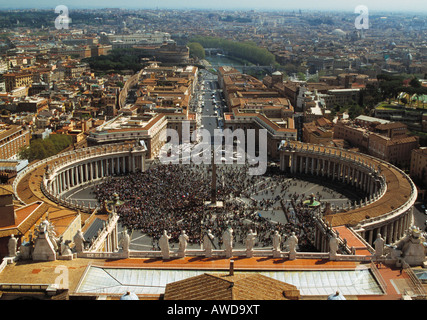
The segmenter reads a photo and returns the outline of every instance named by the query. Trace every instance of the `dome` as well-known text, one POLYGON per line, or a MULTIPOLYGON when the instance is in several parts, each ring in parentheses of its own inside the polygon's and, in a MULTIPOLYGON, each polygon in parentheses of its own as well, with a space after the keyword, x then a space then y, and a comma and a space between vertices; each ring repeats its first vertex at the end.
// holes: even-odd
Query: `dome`
POLYGON ((127 292, 127 293, 121 296, 120 300, 139 300, 138 296, 135 293, 131 292, 127 292))
POLYGON ((338 36, 346 36, 346 32, 342 31, 344 30, 338 29, 336 29, 332 31, 332 34, 338 36))
POLYGON ((328 296, 327 300, 346 300, 346 298, 338 291, 334 294, 332 294, 328 296))

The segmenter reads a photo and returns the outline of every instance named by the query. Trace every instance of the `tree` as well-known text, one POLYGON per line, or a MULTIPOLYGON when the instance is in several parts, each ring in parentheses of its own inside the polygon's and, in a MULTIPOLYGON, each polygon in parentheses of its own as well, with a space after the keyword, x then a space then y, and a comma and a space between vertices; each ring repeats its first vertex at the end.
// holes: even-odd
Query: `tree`
POLYGON ((298 72, 297 75, 298 79, 302 81, 305 81, 306 79, 306 77, 304 73, 300 72, 298 72))
POLYGON ((54 155, 71 145, 72 141, 72 137, 67 135, 52 134, 49 138, 45 139, 37 139, 31 140, 29 147, 21 149, 19 153, 20 159, 28 159, 29 163, 35 160, 42 160, 46 158, 54 155))
POLYGON ((348 110, 349 117, 352 119, 354 119, 360 115, 363 114, 363 108, 360 106, 355 104, 351 106, 350 106, 348 110))
POLYGON ((411 87, 416 88, 420 88, 422 86, 420 81, 415 77, 414 77, 410 80, 409 84, 411 87))
POLYGON ((381 74, 376 77, 379 81, 379 88, 382 95, 382 99, 385 100, 389 100, 389 101, 397 96, 400 92, 404 91, 403 86, 403 80, 404 80, 403 76, 399 76, 383 74, 381 74))
POLYGON ((204 59, 205 57, 205 52, 204 48, 200 43, 196 42, 190 42, 186 45, 189 47, 191 57, 195 57, 199 59, 204 59))
POLYGON ((298 67, 291 63, 286 63, 285 67, 284 65, 284 70, 289 74, 294 74, 298 73, 298 67))
POLYGON ((89 63, 91 69, 96 71, 107 72, 111 70, 113 72, 117 72, 121 70, 129 69, 136 72, 140 70, 143 66, 140 62, 143 55, 141 51, 135 48, 125 48, 121 49, 115 49, 111 51, 108 55, 104 55, 87 58, 82 59, 83 62, 89 63))
POLYGON ((225 51, 231 56, 248 61, 254 64, 265 65, 270 65, 275 64, 275 56, 265 48, 258 47, 254 42, 237 42, 229 40, 219 38, 209 37, 203 37, 199 36, 194 38, 189 42, 195 42, 200 43, 203 47, 216 48, 221 48, 225 51))

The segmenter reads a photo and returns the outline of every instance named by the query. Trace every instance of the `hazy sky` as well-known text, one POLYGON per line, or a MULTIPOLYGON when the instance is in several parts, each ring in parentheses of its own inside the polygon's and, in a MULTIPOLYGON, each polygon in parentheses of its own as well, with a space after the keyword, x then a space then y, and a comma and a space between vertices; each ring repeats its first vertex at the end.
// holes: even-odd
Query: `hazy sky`
POLYGON ((271 9, 284 10, 340 10, 353 12, 355 7, 359 5, 364 5, 368 7, 369 11, 422 12, 427 12, 427 0, 325 0, 306 0, 302 1, 290 0, 216 0, 209 1, 185 0, 82 0, 18 0, 17 2, 0 0, 0 8, 54 8, 59 5, 65 5, 71 8, 104 8, 108 7, 121 8, 154 8, 187 9, 191 8, 210 9, 250 9, 267 10, 271 9))

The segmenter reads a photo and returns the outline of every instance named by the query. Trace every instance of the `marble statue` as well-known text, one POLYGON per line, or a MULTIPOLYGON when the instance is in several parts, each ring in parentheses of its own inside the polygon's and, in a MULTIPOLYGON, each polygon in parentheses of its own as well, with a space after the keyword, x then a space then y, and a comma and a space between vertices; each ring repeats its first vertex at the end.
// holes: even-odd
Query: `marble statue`
POLYGON ((280 245, 281 247, 281 242, 282 238, 278 230, 276 230, 273 237, 273 250, 278 251, 280 251, 281 250, 280 245))
POLYGON ((42 234, 46 233, 49 238, 51 243, 53 246, 55 251, 59 254, 60 254, 61 250, 62 237, 56 237, 56 233, 54 225, 48 221, 48 220, 47 216, 46 219, 42 221, 39 227, 39 233, 43 233, 42 234))
POLYGON ((43 234, 47 232, 48 232, 49 223, 47 219, 43 220, 39 225, 38 229, 37 229, 39 234, 43 234))
POLYGON ((179 237, 179 255, 180 257, 184 257, 188 242, 189 238, 185 231, 183 229, 179 237))
POLYGON ((225 248, 226 257, 230 257, 232 256, 233 240, 233 229, 230 227, 229 226, 225 232, 224 231, 223 237, 223 241, 225 248))
POLYGON ((280 235, 278 230, 276 230, 273 237, 273 257, 279 257, 280 255, 281 247, 281 243, 282 239, 281 235, 280 235))
POLYGON ((69 246, 69 243, 71 243, 71 240, 67 240, 61 243, 61 255, 64 256, 68 256, 72 255, 72 252, 69 246))
POLYGON ((422 234, 422 232, 417 226, 412 226, 407 232, 406 236, 398 242, 396 246, 386 245, 391 248, 391 250, 386 257, 388 262, 395 263, 397 267, 402 267, 402 263, 405 262, 411 267, 418 266, 424 266, 426 259, 426 252, 425 239, 422 234))
POLYGON ((170 254, 169 241, 171 238, 171 236, 167 234, 167 232, 165 229, 159 241, 159 245, 161 250, 163 259, 170 259, 170 254))
POLYGON ((122 246, 123 251, 125 254, 127 258, 129 255, 130 237, 126 229, 123 231, 122 246))
POLYGON ((247 256, 250 257, 251 257, 253 253, 253 249, 255 244, 257 233, 250 229, 246 239, 246 248, 247 256))
POLYGON ((298 243, 298 239, 295 234, 295 232, 292 232, 290 237, 287 242, 288 242, 288 248, 290 252, 295 253, 296 251, 296 247, 298 243))
POLYGON ((332 234, 334 235, 330 236, 329 245, 329 253, 330 259, 334 259, 336 257, 339 245, 338 239, 336 235, 337 234, 332 234))
POLYGON ((402 257, 405 261, 407 263, 411 266, 418 266, 423 264, 425 260, 425 253, 426 249, 424 246, 425 239, 422 234, 422 232, 417 226, 413 226, 410 231, 401 248, 402 252, 402 257))
POLYGON ((79 229, 75 235, 73 239, 75 246, 76 252, 79 253, 83 252, 84 250, 84 237, 81 229, 79 229))
POLYGON ((296 248, 298 244, 298 239, 295 234, 295 232, 292 232, 292 233, 288 240, 287 239, 287 244, 289 252, 289 258, 292 260, 296 258, 296 248))
POLYGON ((214 236, 212 233, 213 232, 209 229, 207 233, 203 236, 203 244, 205 251, 205 256, 207 257, 211 257, 212 255, 212 251, 214 236))
POLYGON ((382 237, 380 233, 378 233, 377 237, 373 244, 374 244, 375 250, 375 256, 379 258, 380 257, 383 255, 384 251, 385 240, 382 237))
POLYGON ((15 257, 17 253, 17 240, 14 236, 14 234, 11 234, 11 236, 8 242, 8 256, 11 257, 15 257))

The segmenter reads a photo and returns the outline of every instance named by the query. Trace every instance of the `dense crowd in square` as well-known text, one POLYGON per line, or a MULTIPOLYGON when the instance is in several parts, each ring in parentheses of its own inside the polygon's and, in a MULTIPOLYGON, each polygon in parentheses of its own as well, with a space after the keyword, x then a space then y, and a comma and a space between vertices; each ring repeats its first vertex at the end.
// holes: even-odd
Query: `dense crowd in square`
POLYGON ((210 166, 190 164, 186 165, 168 165, 154 164, 146 171, 129 175, 109 178, 105 182, 94 187, 93 192, 100 203, 111 200, 116 192, 123 203, 117 207, 121 224, 129 230, 138 230, 152 239, 153 250, 158 250, 158 241, 164 230, 171 234, 171 244, 177 243, 182 230, 185 230, 189 238, 189 244, 200 245, 204 234, 210 229, 215 238, 215 242, 221 249, 223 232, 230 226, 234 232, 234 240, 236 244, 244 244, 248 230, 254 230, 257 234, 256 247, 271 247, 273 234, 277 230, 281 234, 284 242, 293 231, 299 239, 299 250, 310 249, 314 233, 313 209, 305 206, 303 202, 307 199, 306 195, 293 192, 295 186, 299 185, 300 190, 306 182, 285 175, 276 168, 270 167, 264 176, 247 176, 248 165, 233 166, 221 165, 217 168, 217 201, 224 205, 218 207, 205 205, 211 198, 211 175, 210 166), (268 211, 275 215, 285 215, 277 222, 260 214, 268 211), (281 200, 286 197, 291 200, 284 204, 281 200))

